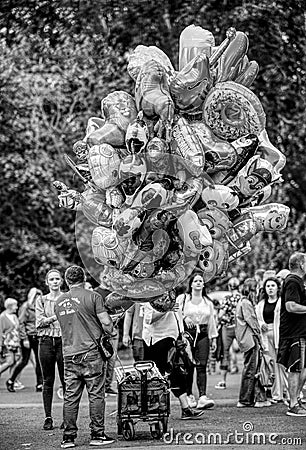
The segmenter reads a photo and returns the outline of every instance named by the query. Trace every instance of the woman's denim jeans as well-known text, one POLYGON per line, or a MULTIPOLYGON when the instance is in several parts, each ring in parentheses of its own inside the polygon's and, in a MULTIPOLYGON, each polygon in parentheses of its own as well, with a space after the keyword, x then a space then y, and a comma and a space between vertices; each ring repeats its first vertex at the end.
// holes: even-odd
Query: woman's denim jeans
POLYGON ((64 361, 65 365, 65 376, 66 390, 64 398, 64 420, 65 426, 64 433, 64 437, 70 437, 75 438, 77 435, 77 419, 80 402, 85 385, 88 393, 91 437, 99 437, 104 431, 105 409, 105 380, 106 366, 97 348, 86 353, 69 357, 65 357, 64 361))
POLYGON ((239 401, 240 402, 246 405, 252 405, 257 401, 261 402, 266 400, 266 396, 264 388, 260 383, 258 377, 255 377, 258 371, 259 363, 259 345, 256 339, 255 342, 255 346, 251 348, 251 349, 244 353, 244 367, 242 373, 241 384, 240 388, 239 401))
POLYGON ((43 400, 45 413, 45 417, 52 417, 52 409, 53 389, 55 378, 55 367, 57 362, 59 376, 64 390, 65 392, 64 373, 64 366, 62 350, 62 341, 61 337, 40 336, 39 341, 39 361, 40 361, 43 378, 43 400))

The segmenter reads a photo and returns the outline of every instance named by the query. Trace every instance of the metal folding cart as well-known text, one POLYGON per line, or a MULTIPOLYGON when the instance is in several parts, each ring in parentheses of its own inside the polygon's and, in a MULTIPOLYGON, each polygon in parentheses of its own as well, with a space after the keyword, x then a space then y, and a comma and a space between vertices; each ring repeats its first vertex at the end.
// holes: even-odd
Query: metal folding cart
POLYGON ((150 426, 151 435, 154 439, 158 439, 167 431, 168 419, 170 412, 170 396, 169 385, 166 379, 161 375, 154 362, 150 361, 141 361, 129 366, 122 366, 115 369, 118 387, 118 396, 117 419, 118 435, 123 435, 124 439, 129 440, 133 440, 135 436, 135 424, 139 421, 147 422, 150 426))

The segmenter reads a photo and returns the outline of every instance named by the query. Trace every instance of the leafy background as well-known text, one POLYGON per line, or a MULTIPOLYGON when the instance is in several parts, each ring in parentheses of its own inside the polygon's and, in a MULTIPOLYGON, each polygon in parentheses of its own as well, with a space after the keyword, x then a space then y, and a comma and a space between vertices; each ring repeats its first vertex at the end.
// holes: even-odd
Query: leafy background
POLYGON ((271 140, 287 156, 287 164, 283 173, 284 183, 275 187, 272 201, 279 201, 292 207, 288 230, 280 234, 261 233, 254 238, 252 254, 230 267, 233 274, 242 269, 250 276, 256 268, 285 268, 291 251, 305 249, 306 164, 305 147, 305 14, 302 0, 271 1, 267 0, 250 1, 128 0, 110 1, 98 0, 84 1, 2 0, 0 7, 0 57, 2 69, 0 73, 0 140, 1 194, 0 213, 2 219, 0 225, 0 296, 13 296, 22 301, 31 285, 44 288, 44 275, 51 266, 63 270, 71 263, 80 263, 74 235, 74 213, 57 208, 57 195, 52 186, 52 180, 61 179, 78 189, 83 187, 67 168, 63 158, 65 152, 70 154, 75 141, 83 137, 88 117, 100 115, 100 101, 108 93, 118 89, 133 93, 134 85, 126 70, 129 53, 139 44, 159 46, 169 57, 177 69, 179 36, 184 28, 193 23, 213 31, 218 45, 225 37, 226 30, 231 26, 248 34, 250 43, 248 57, 258 61, 261 70, 252 88, 260 99, 267 114, 267 130, 271 140))

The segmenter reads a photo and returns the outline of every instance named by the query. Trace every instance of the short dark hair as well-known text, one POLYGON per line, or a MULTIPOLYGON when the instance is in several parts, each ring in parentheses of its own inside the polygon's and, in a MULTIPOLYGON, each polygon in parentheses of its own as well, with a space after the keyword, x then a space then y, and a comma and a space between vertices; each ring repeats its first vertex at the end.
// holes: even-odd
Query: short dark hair
POLYGON ((75 265, 68 267, 66 271, 65 272, 65 279, 68 285, 69 284, 75 284, 85 282, 86 278, 84 269, 82 267, 75 265))

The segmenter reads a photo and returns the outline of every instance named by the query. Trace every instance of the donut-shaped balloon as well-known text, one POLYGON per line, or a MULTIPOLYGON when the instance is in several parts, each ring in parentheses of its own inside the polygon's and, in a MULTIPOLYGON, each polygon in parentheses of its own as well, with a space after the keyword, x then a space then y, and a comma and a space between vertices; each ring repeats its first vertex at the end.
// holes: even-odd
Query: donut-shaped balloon
POLYGON ((220 138, 232 141, 250 133, 254 134, 258 136, 265 127, 266 123, 266 117, 261 103, 257 96, 250 90, 244 86, 231 81, 219 83, 208 93, 203 106, 203 120, 213 131, 220 138))

